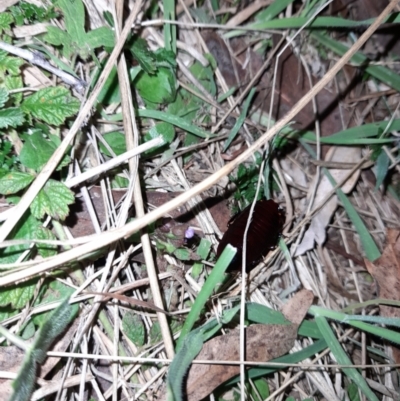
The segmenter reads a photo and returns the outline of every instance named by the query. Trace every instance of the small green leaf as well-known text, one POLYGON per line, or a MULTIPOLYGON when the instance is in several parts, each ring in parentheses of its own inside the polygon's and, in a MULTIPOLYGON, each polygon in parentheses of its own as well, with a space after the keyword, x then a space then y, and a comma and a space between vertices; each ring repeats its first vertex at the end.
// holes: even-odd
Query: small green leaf
POLYGON ((21 337, 25 340, 27 340, 33 337, 35 333, 35 326, 31 319, 26 326, 25 326, 21 335, 21 337))
MULTIPOLYGON (((53 256, 57 254, 57 245, 43 244, 38 243, 36 246, 40 255, 45 258, 48 257, 53 256)), ((53 232, 47 228, 40 226, 35 233, 36 239, 41 240, 55 240, 57 239, 53 232)))
POLYGON ((150 343, 153 344, 158 342, 162 340, 161 328, 160 327, 159 322, 153 322, 153 324, 150 329, 150 343))
POLYGON ((145 142, 149 141, 152 139, 157 138, 161 136, 164 142, 164 143, 150 150, 145 152, 145 155, 150 156, 157 154, 162 147, 166 144, 170 144, 174 140, 175 136, 175 131, 173 125, 168 123, 162 122, 158 123, 154 126, 145 134, 144 139, 145 142))
POLYGON ((0 88, 0 108, 4 107, 5 103, 8 101, 9 95, 8 91, 5 88, 1 87, 0 88))
POLYGON ((131 341, 138 347, 144 346, 145 340, 145 328, 142 320, 140 316, 132 312, 128 311, 124 316, 122 320, 122 326, 124 332, 131 341))
MULTIPOLYGON (((21 76, 12 76, 8 75, 5 79, 5 87, 10 91, 15 89, 19 89, 23 87, 23 83, 22 78, 21 76)), ((11 97, 14 101, 14 105, 18 105, 21 103, 23 96, 22 92, 18 92, 20 93, 15 93, 11 95, 11 97)))
MULTIPOLYGON (((44 295, 40 293, 40 299, 37 299, 34 306, 45 305, 71 296, 74 291, 74 289, 58 281, 52 281, 46 289, 43 291, 44 295)), ((33 316, 33 322, 37 325, 41 325, 47 320, 49 315, 52 312, 44 312, 33 316)), ((79 305, 74 303, 73 308, 73 312, 76 316, 79 310, 79 305)))
POLYGON ((206 260, 211 249, 211 241, 208 240, 204 238, 203 237, 200 241, 200 243, 196 252, 199 255, 201 259, 206 260))
POLYGON ((32 203, 30 209, 32 213, 36 218, 41 219, 47 214, 53 218, 59 220, 64 220, 67 216, 69 212, 69 207, 67 206, 75 202, 74 193, 61 182, 50 179, 36 197, 32 203))
POLYGON ((376 178, 375 191, 378 190, 378 189, 383 182, 388 173, 390 162, 390 160, 387 154, 384 150, 381 150, 381 151, 376 161, 376 178))
POLYGON ((22 104, 23 111, 32 115, 32 116, 49 124, 60 125, 64 122, 67 117, 71 117, 79 110, 80 102, 71 96, 69 91, 66 88, 58 86, 59 87, 51 87, 42 89, 30 96, 26 98, 22 104))
POLYGON ((24 116, 20 108, 16 108, 12 107, 13 108, 9 108, 0 110, 0 128, 7 128, 10 126, 14 128, 20 125, 24 122, 24 116))
POLYGON ((0 180, 0 194, 7 195, 14 194, 25 188, 33 181, 34 177, 33 175, 23 172, 13 171, 3 176, 0 180))
POLYGON ((197 279, 200 275, 203 270, 203 264, 199 262, 195 262, 193 265, 192 269, 191 274, 194 279, 197 279))
POLYGON ((178 248, 174 251, 174 255, 180 260, 185 261, 190 260, 190 252, 188 249, 184 248, 178 248))
POLYGON ((14 22, 14 18, 13 17, 10 13, 6 12, 2 12, 4 13, 0 13, 0 33, 4 30, 9 29, 11 24, 14 22))
POLYGON ((11 305, 15 309, 20 309, 26 306, 32 298, 34 294, 36 285, 36 281, 30 281, 24 282, 14 286, 8 287, 4 287, 0 292, 0 306, 4 306, 11 305))
MULTIPOLYGON (((12 236, 12 239, 23 239, 27 240, 35 238, 35 235, 37 228, 41 223, 30 214, 25 214, 23 218, 19 222, 12 236)), ((29 248, 29 243, 23 244, 10 246, 4 249, 0 249, 0 264, 14 263, 21 255, 25 250, 29 248)))
POLYGON ((84 5, 82 0, 58 0, 57 3, 62 10, 64 17, 66 30, 76 43, 82 43, 85 33, 84 27, 85 21, 85 12, 84 5))
POLYGON ((113 48, 115 44, 115 40, 113 32, 110 28, 105 26, 89 31, 86 35, 86 42, 91 49, 95 49, 101 47, 101 46, 113 48))
POLYGON ((149 102, 159 104, 165 104, 170 103, 176 98, 176 81, 175 76, 169 68, 159 68, 157 73, 150 75, 144 72, 139 75, 135 85, 141 97, 149 102))
MULTIPOLYGON (((103 137, 104 139, 111 148, 116 155, 119 155, 127 151, 126 144, 126 140, 125 135, 119 132, 111 132, 113 133, 105 134, 103 137)), ((100 142, 100 150, 106 155, 111 157, 112 156, 106 147, 100 142)))
POLYGON ((46 164, 53 154, 56 149, 56 145, 51 141, 47 140, 41 131, 37 131, 28 136, 20 153, 20 162, 28 168, 38 171, 46 164))
MULTIPOLYGON (((255 379, 253 382, 257 391, 258 392, 255 391, 253 387, 251 387, 251 389, 250 393, 252 396, 251 398, 254 400, 260 399, 263 400, 268 398, 270 393, 269 388, 268 382, 263 378, 259 378, 261 379, 255 379)), ((288 399, 285 400, 288 401, 288 399)))
POLYGON ((55 26, 48 26, 47 29, 47 33, 44 38, 45 41, 55 46, 59 46, 69 44, 71 41, 70 37, 66 32, 55 26))
POLYGON ((12 75, 19 75, 20 73, 20 66, 24 65, 24 60, 23 60, 19 58, 8 56, 8 53, 2 50, 0 50, 0 71, 7 72, 12 75))
POLYGON ((143 38, 136 37, 133 41, 129 48, 132 55, 138 62, 143 71, 148 74, 155 74, 157 70, 155 63, 155 58, 154 53, 149 50, 147 43, 143 38))

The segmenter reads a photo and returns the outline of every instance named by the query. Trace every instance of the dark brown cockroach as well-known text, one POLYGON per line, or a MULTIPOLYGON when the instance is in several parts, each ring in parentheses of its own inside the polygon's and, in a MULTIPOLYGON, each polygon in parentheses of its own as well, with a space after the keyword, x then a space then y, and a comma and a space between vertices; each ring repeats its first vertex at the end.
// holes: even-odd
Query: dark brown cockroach
MULTIPOLYGON (((246 271, 248 272, 267 255, 269 251, 275 248, 281 235, 284 222, 284 213, 277 203, 272 200, 260 200, 256 202, 252 216, 247 236, 246 251, 246 271)), ((241 270, 242 260, 243 237, 249 216, 251 205, 250 205, 232 219, 218 246, 217 253, 218 258, 228 243, 237 248, 237 252, 233 260, 227 270, 232 271, 241 270)))

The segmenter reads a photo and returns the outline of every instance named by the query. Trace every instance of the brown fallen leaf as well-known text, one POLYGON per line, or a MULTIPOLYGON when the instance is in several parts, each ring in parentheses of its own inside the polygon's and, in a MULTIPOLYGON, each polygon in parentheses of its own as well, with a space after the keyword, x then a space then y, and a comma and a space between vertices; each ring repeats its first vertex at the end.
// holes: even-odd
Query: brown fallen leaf
MULTIPOLYGON (((0 370, 5 372, 17 374, 21 367, 25 355, 25 351, 15 346, 7 346, 5 347, 0 347, 0 370)), ((76 319, 68 329, 59 339, 56 344, 52 347, 52 351, 61 352, 66 351, 70 344, 72 339, 75 334, 79 324, 78 318, 76 319)), ((13 391, 11 384, 12 384, 12 380, 4 379, 0 379, 0 401, 5 401, 9 400, 13 391)), ((40 366, 40 377, 44 378, 59 361, 61 357, 48 357, 43 365, 40 366)))
MULTIPOLYGON (((378 297, 380 298, 400 301, 400 231, 393 229, 389 229, 387 233, 387 244, 380 258, 379 258, 373 263, 366 259, 364 259, 368 271, 373 277, 377 283, 378 291, 378 297)), ((380 305, 380 312, 381 316, 400 318, 400 308, 392 306, 380 305)), ((396 347, 392 346, 393 354, 396 363, 400 363, 400 350, 396 347)))
MULTIPOLYGON (((297 335, 297 330, 312 303, 314 296, 312 292, 307 290, 301 290, 282 308, 282 313, 292 323, 285 325, 272 325, 257 324, 247 327, 245 332, 246 340, 246 361, 259 362, 266 362, 285 354, 292 348, 297 335)), ((222 383, 239 374, 240 369, 238 365, 193 364, 189 371, 187 382, 187 396, 189 401, 195 401, 203 399, 222 383)), ((232 330, 229 334, 216 337, 204 344, 203 348, 195 360, 226 361, 239 361, 239 349, 240 337, 239 330, 232 330)))
MULTIPOLYGON (((12 373, 16 373, 19 371, 22 362, 26 352, 15 346, 7 346, 5 347, 0 347, 0 370, 5 372, 12 373)), ((6 401, 10 398, 13 391, 11 385, 12 381, 8 379, 0 379, 0 389, 1 387, 0 396, 0 401, 6 401)))

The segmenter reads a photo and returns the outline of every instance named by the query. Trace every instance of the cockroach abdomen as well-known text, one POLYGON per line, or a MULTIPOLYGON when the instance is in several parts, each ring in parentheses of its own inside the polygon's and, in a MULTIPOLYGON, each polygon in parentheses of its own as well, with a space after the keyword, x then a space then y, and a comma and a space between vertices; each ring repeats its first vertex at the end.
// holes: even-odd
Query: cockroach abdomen
MULTIPOLYGON (((275 248, 281 235, 284 222, 284 213, 277 203, 272 200, 261 200, 256 202, 247 235, 246 248, 246 271, 249 271, 267 255, 270 250, 275 248)), ((249 205, 232 220, 229 225, 219 244, 217 251, 217 257, 219 257, 225 247, 230 244, 238 249, 236 256, 228 268, 228 271, 240 270, 242 262, 242 253, 244 233, 250 213, 251 205, 249 205)))

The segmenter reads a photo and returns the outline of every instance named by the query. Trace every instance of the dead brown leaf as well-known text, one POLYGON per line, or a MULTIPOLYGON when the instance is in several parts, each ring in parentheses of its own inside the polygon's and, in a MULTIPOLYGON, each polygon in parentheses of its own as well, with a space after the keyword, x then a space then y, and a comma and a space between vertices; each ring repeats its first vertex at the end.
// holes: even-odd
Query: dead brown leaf
MULTIPOLYGON (((400 231, 393 229, 389 229, 387 235, 387 240, 388 242, 380 258, 379 258, 373 263, 366 259, 365 260, 366 267, 377 283, 378 291, 378 297, 380 298, 400 301, 400 231)), ((380 312, 381 316, 400 318, 400 308, 392 306, 380 305, 380 312)), ((393 355, 397 363, 400 363, 400 349, 393 347, 393 355)))
MULTIPOLYGON (((313 292, 306 290, 301 290, 283 307, 282 312, 291 323, 287 325, 272 325, 257 324, 247 327, 245 332, 246 342, 246 360, 254 362, 265 362, 285 354, 292 348, 297 335, 297 330, 313 300, 313 292)), ((208 395, 223 382, 239 374, 239 365, 193 364, 189 371, 187 383, 187 395, 189 401, 200 400, 208 395)), ((239 351, 240 337, 239 330, 232 330, 229 334, 216 337, 206 343, 195 360, 226 361, 239 361, 239 351)))
MULTIPOLYGON (((5 372, 12 373, 16 373, 19 371, 22 362, 26 352, 15 346, 8 346, 6 347, 0 347, 0 370, 5 372)), ((6 401, 10 398, 13 391, 11 384, 11 380, 4 379, 0 379, 0 389, 1 387, 0 396, 0 401, 6 401)))

